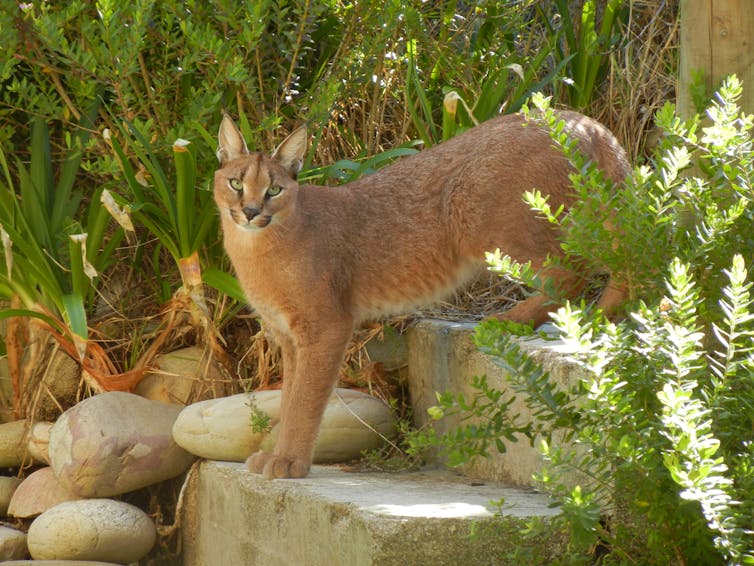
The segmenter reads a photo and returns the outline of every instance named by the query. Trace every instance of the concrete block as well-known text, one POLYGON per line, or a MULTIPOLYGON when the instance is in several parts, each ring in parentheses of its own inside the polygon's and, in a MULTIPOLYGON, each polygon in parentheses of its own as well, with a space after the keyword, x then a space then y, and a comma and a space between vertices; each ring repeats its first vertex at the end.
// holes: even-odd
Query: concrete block
MULTIPOLYGON (((415 423, 418 427, 430 424, 441 433, 449 431, 460 423, 457 417, 449 417, 433 423, 426 412, 428 408, 437 404, 436 392, 450 391, 464 393, 468 399, 474 392, 470 385, 475 376, 486 375, 490 385, 502 390, 509 390, 504 370, 493 363, 489 357, 477 351, 471 339, 476 324, 425 319, 417 322, 408 332, 408 381, 415 423)), ((533 486, 532 474, 541 469, 543 463, 540 454, 522 435, 517 442, 505 441, 507 450, 504 454, 494 453, 491 458, 477 458, 460 469, 469 477, 500 481, 519 486, 533 486)), ((576 383, 582 370, 572 363, 567 363, 564 358, 565 346, 559 341, 547 341, 538 339, 522 339, 521 346, 541 363, 560 384, 567 385, 576 383)), ((531 414, 523 401, 519 400, 510 409, 514 412, 526 417, 531 414)))
MULTIPOLYGON (((505 557, 516 545, 522 519, 535 516, 547 519, 558 511, 549 508, 545 497, 532 491, 508 487, 492 482, 475 482, 445 470, 394 474, 374 473, 346 473, 334 467, 314 466, 309 477, 295 480, 266 480, 248 472, 242 464, 206 461, 192 475, 182 513, 184 566, 243 565, 248 566, 411 566, 472 564, 476 566, 512 564, 505 557), (499 519, 491 501, 505 500, 499 519), (473 525, 480 533, 478 537, 469 537, 473 525), (479 528, 493 523, 497 525, 492 529, 479 528)), ((556 554, 560 546, 558 537, 551 536, 545 546, 556 554)))

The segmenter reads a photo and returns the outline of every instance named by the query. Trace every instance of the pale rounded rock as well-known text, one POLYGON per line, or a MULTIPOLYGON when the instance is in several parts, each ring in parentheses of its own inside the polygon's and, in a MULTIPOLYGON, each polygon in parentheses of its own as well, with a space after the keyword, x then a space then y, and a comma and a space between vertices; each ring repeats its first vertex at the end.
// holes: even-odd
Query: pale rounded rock
POLYGON ((81 378, 81 369, 79 364, 65 352, 61 350, 56 350, 50 359, 42 377, 42 394, 35 409, 35 418, 54 420, 61 412, 60 407, 69 407, 75 404, 79 389, 81 378))
POLYGON ((7 509, 8 515, 20 518, 29 518, 37 516, 56 505, 63 502, 77 500, 81 498, 60 484, 51 467, 45 467, 34 472, 27 477, 15 491, 7 509))
POLYGON ((188 451, 201 457, 211 459, 242 462, 259 446, 269 431, 257 432, 252 430, 251 421, 252 410, 268 416, 270 427, 279 421, 281 391, 275 390, 268 390, 246 394, 246 393, 198 402, 190 405, 181 411, 173 427, 173 437, 178 444, 188 451))
POLYGON ((49 443, 50 431, 54 423, 42 421, 33 422, 26 437, 26 446, 28 450, 28 454, 32 457, 35 462, 42 463, 49 465, 49 443))
POLYGON ((0 526, 0 561, 5 566, 11 561, 27 557, 27 537, 26 533, 10 527, 4 526, 0 526))
POLYGON ((171 433, 173 424, 182 406, 149 400, 134 394, 122 392, 106 392, 85 400, 65 412, 51 429, 49 450, 51 465, 61 485, 81 497, 106 497, 132 491, 177 476, 188 468, 195 458, 174 442, 171 433))
POLYGON ((49 435, 49 430, 53 424, 40 421, 30 423, 24 419, 0 424, 0 467, 8 467, 15 468, 28 463, 32 460, 38 463, 48 463, 47 446, 49 435))
MULTIPOLYGON (((389 406, 381 400, 360 391, 349 389, 336 389, 328 401, 314 448, 313 463, 318 464, 344 462, 360 458, 363 452, 381 447, 386 439, 394 438, 397 432, 389 406)), ((273 451, 279 432, 279 424, 272 428, 269 435, 260 445, 260 450, 273 451)))
POLYGON ((0 424, 0 467, 19 467, 22 463, 26 453, 26 438, 28 423, 23 420, 14 421, 0 424))
MULTIPOLYGON (((0 404, 3 408, 12 407, 13 393, 13 388, 8 363, 7 356, 2 356, 0 359, 0 404)), ((3 326, 7 320, 4 319, 0 324, 0 335, 5 336, 6 332, 3 326)), ((0 308, 3 308, 3 301, 0 299, 0 308)))
POLYGON ((37 517, 29 528, 27 542, 33 560, 84 560, 121 563, 131 563, 139 560, 150 552, 156 540, 156 528, 151 519, 140 509, 124 502, 106 499, 89 499, 58 504, 37 517))
POLYGON ((8 511, 9 505, 16 490, 22 482, 22 480, 16 477, 0 476, 0 516, 5 516, 8 511))
POLYGON ((386 325, 381 337, 370 340, 366 343, 365 347, 371 361, 380 363, 386 371, 394 371, 408 366, 408 340, 406 336, 401 334, 393 328, 386 325))
MULTIPOLYGON (((253 452, 261 449, 271 450, 276 439, 280 413, 281 391, 259 391, 252 394, 241 394, 192 404, 183 410, 174 424, 173 433, 176 442, 191 452, 203 458, 242 462, 253 452), (268 417, 271 430, 260 432, 252 430, 252 413, 260 417, 268 417)), ((360 456, 362 451, 376 448, 396 433, 390 409, 384 402, 367 394, 348 389, 337 389, 328 401, 314 452, 314 463, 328 463, 351 460, 360 456)))
POLYGON ((203 349, 198 347, 192 346, 157 356, 154 361, 155 369, 147 373, 135 388, 135 393, 149 399, 175 404, 186 405, 200 382, 208 380, 219 380, 220 374, 217 365, 208 359, 203 349))

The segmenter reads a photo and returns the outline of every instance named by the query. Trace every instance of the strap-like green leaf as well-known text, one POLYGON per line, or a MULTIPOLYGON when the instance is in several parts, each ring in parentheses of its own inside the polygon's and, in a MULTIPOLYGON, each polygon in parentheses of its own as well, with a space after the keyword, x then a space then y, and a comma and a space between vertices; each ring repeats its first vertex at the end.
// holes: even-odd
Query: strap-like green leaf
POLYGON ((68 325, 73 334, 77 337, 83 340, 88 340, 88 332, 87 319, 85 310, 83 297, 79 294, 67 294, 63 296, 64 314, 68 325))
POLYGON ((240 284, 237 279, 233 276, 216 268, 210 267, 203 270, 202 277, 204 283, 227 295, 240 303, 245 303, 247 300, 242 289, 240 284))

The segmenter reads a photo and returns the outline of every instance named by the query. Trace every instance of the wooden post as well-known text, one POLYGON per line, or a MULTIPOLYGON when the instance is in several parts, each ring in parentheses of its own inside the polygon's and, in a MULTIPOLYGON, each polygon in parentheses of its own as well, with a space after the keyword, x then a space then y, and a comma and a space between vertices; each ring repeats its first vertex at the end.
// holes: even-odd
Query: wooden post
POLYGON ((686 119, 696 112, 691 90, 703 85, 707 95, 711 95, 726 76, 735 73, 743 83, 743 96, 739 104, 746 112, 754 113, 754 2, 750 0, 681 0, 680 7, 681 26, 680 67, 677 95, 678 113, 686 119), (695 76, 702 76, 701 85, 695 76))

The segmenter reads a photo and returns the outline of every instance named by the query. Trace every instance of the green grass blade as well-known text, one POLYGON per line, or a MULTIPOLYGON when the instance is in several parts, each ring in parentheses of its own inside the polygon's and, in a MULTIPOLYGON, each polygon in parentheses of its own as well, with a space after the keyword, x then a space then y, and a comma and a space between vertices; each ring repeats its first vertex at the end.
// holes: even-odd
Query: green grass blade
MULTIPOLYGON (((557 0, 555 1, 561 20, 561 29, 564 30, 569 53, 573 53, 577 51, 577 43, 573 21, 570 15, 569 0, 557 0)), ((543 21, 548 22, 550 21, 547 17, 542 17, 543 21)))
MULTIPOLYGON (((62 298, 63 292, 61 272, 57 267, 53 270, 52 263, 36 241, 25 232, 21 233, 10 224, 4 227, 10 238, 13 246, 13 266, 12 279, 16 289, 20 295, 19 287, 25 288, 23 294, 28 297, 44 296, 49 301, 59 310, 62 304, 62 298)), ((30 301, 29 305, 38 301, 30 301)))
POLYGON ((5 178, 5 184, 8 189, 14 185, 10 172, 6 158, 5 153, 1 145, 0 146, 0 163, 2 172, 5 178))
POLYGON ((157 199, 151 198, 147 200, 160 202, 164 210, 160 213, 161 218, 171 225, 173 235, 178 233, 176 202, 167 175, 158 160, 156 152, 149 142, 132 124, 128 124, 128 130, 136 142, 130 146, 140 162, 146 169, 150 175, 150 186, 157 195, 157 199))
POLYGON ((235 277, 225 272, 213 267, 209 267, 202 271, 202 278, 205 284, 225 294, 240 303, 245 304, 247 300, 239 282, 235 277))
POLYGON ((144 188, 139 182, 136 176, 136 172, 131 165, 130 161, 126 156, 122 147, 115 137, 111 135, 109 139, 109 143, 116 155, 130 192, 135 196, 138 202, 144 202, 146 199, 143 188, 144 188))
POLYGON ((596 82, 601 70, 603 69, 606 56, 605 51, 610 48, 611 39, 613 36, 613 29, 617 18, 618 12, 622 6, 622 0, 610 0, 605 8, 600 29, 599 37, 595 37, 595 43, 592 50, 600 50, 595 52, 590 63, 583 87, 584 98, 584 104, 588 104, 591 100, 596 82))
POLYGON ((62 230, 66 217, 73 217, 78 210, 81 200, 81 194, 75 195, 73 189, 83 156, 83 149, 94 128, 94 120, 100 108, 102 100, 100 96, 95 96, 93 103, 87 111, 81 116, 80 125, 72 139, 72 144, 64 160, 52 197, 50 222, 52 234, 62 230))
POLYGON ((432 115, 431 105, 419 78, 416 63, 416 41, 411 41, 407 43, 408 65, 408 74, 406 82, 406 90, 407 106, 413 123, 427 147, 434 145, 437 135, 432 115), (417 111, 415 101, 418 104, 421 114, 417 111))
POLYGON ((62 230, 65 218, 74 216, 81 201, 81 195, 75 197, 73 193, 73 188, 75 180, 83 154, 82 150, 78 147, 74 147, 69 152, 65 159, 60 172, 57 185, 54 189, 50 205, 50 215, 49 222, 51 233, 57 233, 62 230))
POLYGON ((178 245, 182 257, 189 257, 194 251, 194 218, 197 213, 195 204, 196 178, 196 163, 193 154, 185 140, 177 140, 173 145, 173 152, 176 174, 176 191, 177 233, 178 245))
POLYGON ((64 317, 68 327, 73 335, 73 340, 80 357, 82 360, 85 354, 88 338, 88 332, 87 319, 84 304, 84 300, 82 296, 78 294, 68 294, 63 296, 64 312, 64 317))
POLYGON ((84 267, 84 258, 82 252, 83 243, 81 238, 75 237, 80 235, 69 236, 69 243, 70 274, 72 285, 73 294, 82 297, 86 296, 88 289, 88 280, 85 274, 84 267))
POLYGON ((599 67, 600 55, 594 51, 598 47, 597 36, 595 28, 596 6, 592 0, 586 0, 582 6, 581 25, 579 36, 579 50, 574 62, 574 78, 576 91, 575 106, 583 109, 588 103, 591 92, 587 83, 591 68, 599 67))
POLYGON ((207 147, 212 148, 217 146, 218 139, 216 134, 211 134, 203 125, 198 123, 194 123, 193 128, 200 136, 207 146, 207 147))
MULTIPOLYGON (((86 228, 88 235, 87 260, 100 270, 98 258, 98 254, 102 248, 105 237, 105 232, 110 219, 110 214, 101 202, 101 197, 103 189, 101 186, 94 193, 91 198, 88 209, 86 228)), ((119 225, 116 230, 122 231, 119 225)))
POLYGON ((506 112, 517 112, 523 104, 533 93, 541 91, 552 82, 558 79, 562 71, 568 64, 574 55, 571 55, 560 61, 557 66, 538 82, 533 82, 533 76, 541 61, 540 56, 548 54, 544 51, 533 61, 525 75, 525 80, 520 83, 511 97, 512 102, 506 107, 506 112))
POLYGON ((206 245, 206 240, 208 235, 213 232, 218 233, 218 216, 215 207, 203 206, 199 212, 199 224, 195 229, 194 238, 191 246, 193 250, 199 250, 204 245, 206 245))
POLYGON ((29 173, 33 192, 23 196, 31 201, 31 193, 35 196, 32 202, 27 203, 29 207, 33 206, 40 209, 40 213, 47 217, 50 210, 50 203, 54 190, 54 182, 49 134, 47 123, 41 117, 34 117, 31 124, 31 159, 29 173))
POLYGON ((52 241, 49 233, 46 228, 48 227, 46 211, 43 200, 39 195, 33 177, 19 160, 17 163, 17 169, 19 177, 19 185, 20 201, 15 201, 18 206, 16 218, 20 221, 19 216, 23 218, 24 227, 27 228, 29 235, 44 248, 51 250, 52 246, 52 241))
POLYGON ((157 206, 152 203, 147 203, 140 207, 134 207, 132 210, 132 216, 136 222, 142 225, 152 234, 153 234, 168 251, 177 263, 182 256, 174 238, 170 228, 164 226, 155 220, 153 216, 155 210, 162 212, 157 206))
POLYGON ((0 320, 15 317, 22 317, 35 318, 43 321, 49 324, 58 331, 62 331, 59 321, 54 318, 35 310, 29 309, 2 309, 0 312, 0 320))

